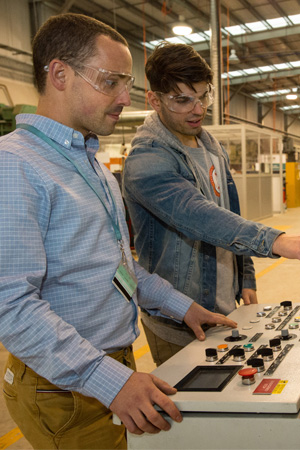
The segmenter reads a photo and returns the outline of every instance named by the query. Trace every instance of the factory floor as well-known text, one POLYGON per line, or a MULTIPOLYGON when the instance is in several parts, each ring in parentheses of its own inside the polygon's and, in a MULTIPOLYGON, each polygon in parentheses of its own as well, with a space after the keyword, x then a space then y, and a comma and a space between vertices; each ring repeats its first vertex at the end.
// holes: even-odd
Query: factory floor
MULTIPOLYGON (((288 260, 284 258, 276 259, 269 259, 253 258, 256 271, 258 297, 259 303, 272 304, 273 302, 277 304, 284 300, 290 300, 294 302, 300 302, 300 283, 299 279, 300 267, 300 261, 296 260, 288 260)), ((0 450, 8 449, 11 450, 30 450, 31 446, 27 442, 16 425, 10 418, 5 405, 2 395, 0 395, 0 450)), ((289 209, 284 213, 262 220, 261 223, 281 230, 291 235, 300 235, 300 208, 289 209)), ((141 335, 134 344, 134 349, 138 371, 151 372, 155 367, 151 357, 143 331, 141 326, 141 335)), ((0 374, 3 374, 3 369, 7 355, 5 348, 0 343, 0 374)), ((0 377, 0 384, 2 384, 2 377, 0 377)))

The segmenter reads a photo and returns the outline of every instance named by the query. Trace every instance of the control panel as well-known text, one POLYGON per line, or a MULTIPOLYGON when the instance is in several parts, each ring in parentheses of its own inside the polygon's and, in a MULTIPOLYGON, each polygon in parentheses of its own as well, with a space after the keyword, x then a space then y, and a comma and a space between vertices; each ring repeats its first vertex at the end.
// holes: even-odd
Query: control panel
POLYGON ((238 329, 231 329, 221 326, 210 328, 206 333, 206 340, 201 342, 195 340, 163 365, 157 368, 153 373, 177 388, 178 392, 171 398, 182 412, 265 413, 293 414, 300 410, 300 304, 294 304, 290 301, 284 301, 270 306, 262 304, 241 306, 228 316, 238 323, 238 329))

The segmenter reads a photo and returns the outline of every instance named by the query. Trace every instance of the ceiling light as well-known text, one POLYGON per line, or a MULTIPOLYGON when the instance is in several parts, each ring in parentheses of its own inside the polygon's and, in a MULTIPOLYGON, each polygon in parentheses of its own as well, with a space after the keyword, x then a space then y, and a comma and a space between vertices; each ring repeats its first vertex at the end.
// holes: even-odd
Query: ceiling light
POLYGON ((177 35, 183 36, 191 34, 193 32, 193 28, 188 24, 184 21, 186 19, 182 16, 179 16, 179 22, 175 23, 172 28, 173 33, 177 35))
POLYGON ((232 63, 236 63, 240 62, 240 61, 237 55, 236 56, 236 51, 235 49, 231 49, 231 52, 229 57, 229 61, 232 63))
POLYGON ((299 97, 298 96, 297 94, 290 93, 292 94, 288 94, 286 95, 286 99, 291 100, 295 100, 299 97))

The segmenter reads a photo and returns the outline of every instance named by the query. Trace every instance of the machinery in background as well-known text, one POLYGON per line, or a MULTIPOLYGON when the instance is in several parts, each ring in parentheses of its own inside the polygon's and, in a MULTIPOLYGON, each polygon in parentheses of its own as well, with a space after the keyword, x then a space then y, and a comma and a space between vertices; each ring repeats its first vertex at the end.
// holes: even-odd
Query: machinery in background
POLYGON ((36 106, 19 104, 14 106, 8 106, 0 103, 0 136, 7 134, 14 130, 16 126, 15 118, 17 114, 24 113, 36 113, 36 106))

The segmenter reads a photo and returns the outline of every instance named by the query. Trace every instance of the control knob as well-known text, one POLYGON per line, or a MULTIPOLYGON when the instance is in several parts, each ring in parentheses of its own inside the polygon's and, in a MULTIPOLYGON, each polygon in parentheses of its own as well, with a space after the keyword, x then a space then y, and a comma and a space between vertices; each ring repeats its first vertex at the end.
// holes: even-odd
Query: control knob
POLYGON ((281 339, 283 340, 287 340, 291 339, 291 335, 289 334, 289 330, 287 329, 282 329, 281 332, 281 339))
POLYGON ((266 348, 263 348, 259 349, 257 353, 261 356, 262 356, 263 360, 267 362, 273 360, 273 350, 270 348, 264 347, 266 348))
POLYGON ((282 347, 281 346, 281 340, 278 338, 274 338, 269 341, 270 349, 271 347, 273 351, 280 351, 282 347))
POLYGON ((284 309, 285 310, 287 311, 292 309, 292 302, 290 301, 284 301, 280 303, 280 307, 281 305, 284 309))
POLYGON ((243 348, 234 348, 236 349, 232 349, 230 352, 233 357, 233 360, 237 362, 239 362, 245 360, 245 352, 243 348))
POLYGON ((214 348, 207 348, 205 351, 206 357, 206 361, 211 362, 213 362, 217 360, 218 358, 217 354, 217 350, 214 348))
POLYGON ((248 365, 252 366, 252 367, 257 369, 257 372, 263 372, 265 370, 264 361, 262 358, 250 358, 248 361, 248 365))

